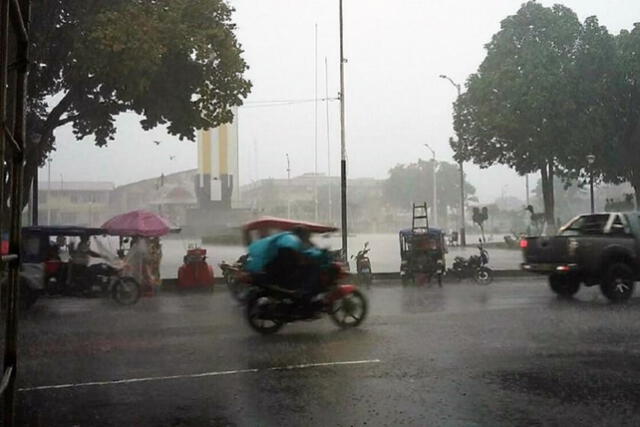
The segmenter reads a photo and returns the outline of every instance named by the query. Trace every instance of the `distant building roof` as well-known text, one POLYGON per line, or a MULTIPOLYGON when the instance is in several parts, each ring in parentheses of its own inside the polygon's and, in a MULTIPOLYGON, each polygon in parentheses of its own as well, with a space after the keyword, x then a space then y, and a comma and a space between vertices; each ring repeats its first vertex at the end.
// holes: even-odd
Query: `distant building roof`
MULTIPOLYGON (((312 173, 307 173, 292 178, 289 180, 286 178, 268 178, 242 185, 240 191, 244 192, 262 189, 265 186, 276 185, 296 187, 313 185, 316 181, 319 186, 328 185, 326 184, 340 185, 340 176, 327 176, 323 174, 316 175, 312 173)), ((381 184, 383 180, 372 178, 348 178, 348 185, 355 187, 373 187, 381 184)))
MULTIPOLYGON (((117 187, 118 190, 125 189, 131 187, 135 187, 146 184, 152 183, 156 183, 160 181, 160 176, 154 176, 156 177, 147 178, 142 180, 129 183, 121 185, 117 187)), ((164 180, 171 180, 175 178, 186 177, 197 174, 197 169, 189 169, 182 171, 176 172, 164 175, 164 180)))
POLYGON ((181 186, 168 186, 158 190, 155 195, 154 199, 150 204, 157 205, 168 205, 175 204, 179 205, 186 204, 197 204, 197 199, 193 192, 188 189, 181 186))
POLYGON ((50 188, 53 191, 112 191, 115 187, 114 182, 98 181, 56 181, 47 182, 49 181, 38 181, 39 191, 46 191, 50 188))

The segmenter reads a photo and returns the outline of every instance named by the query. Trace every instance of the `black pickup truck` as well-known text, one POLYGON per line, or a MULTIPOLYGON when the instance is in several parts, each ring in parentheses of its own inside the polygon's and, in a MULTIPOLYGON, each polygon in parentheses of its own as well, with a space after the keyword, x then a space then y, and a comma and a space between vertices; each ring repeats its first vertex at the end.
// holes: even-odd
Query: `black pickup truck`
POLYGON ((603 295, 613 302, 624 302, 632 296, 635 282, 640 280, 640 212, 632 213, 601 213, 578 216, 561 228, 558 235, 550 237, 527 237, 520 242, 524 257, 523 270, 548 275, 550 288, 561 297, 572 297, 579 289, 581 284, 588 286, 599 285, 603 295))

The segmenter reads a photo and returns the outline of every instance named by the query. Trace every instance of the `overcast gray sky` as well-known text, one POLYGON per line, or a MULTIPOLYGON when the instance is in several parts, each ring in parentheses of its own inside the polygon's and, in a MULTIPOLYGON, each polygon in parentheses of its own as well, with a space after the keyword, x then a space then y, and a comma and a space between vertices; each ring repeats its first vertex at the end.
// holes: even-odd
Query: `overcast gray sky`
MULTIPOLYGON (((394 165, 432 157, 422 144, 428 143, 435 149, 438 159, 451 161, 452 152, 447 139, 453 135, 451 113, 456 89, 437 75, 446 74, 461 83, 476 69, 484 57, 484 45, 499 28, 500 20, 517 11, 522 2, 518 0, 344 0, 345 27, 347 144, 349 176, 384 178, 394 165)), ((230 0, 237 10, 234 17, 250 68, 248 75, 255 86, 246 106, 239 111, 241 184, 268 177, 286 177, 285 152, 291 156, 293 175, 314 171, 314 102, 260 109, 250 103, 271 100, 314 98, 314 26, 318 25, 318 96, 325 97, 324 58, 329 58, 329 97, 336 97, 338 92, 338 0, 230 0)), ((171 137, 161 128, 148 132, 142 131, 134 114, 119 116, 116 141, 106 148, 96 148, 90 139, 76 141, 68 127, 57 130, 57 151, 54 155, 51 169, 52 179, 77 180, 106 180, 120 184, 196 167, 196 144, 171 137)), ((596 14, 613 34, 640 21, 640 0, 569 0, 562 3, 573 9, 582 20, 596 14)), ((481 201, 490 201, 504 192, 524 199, 524 180, 502 166, 484 170, 467 165, 469 180, 478 188, 481 201)), ((339 171, 339 125, 338 104, 331 101, 329 114, 331 161, 331 173, 339 171)), ((328 157, 325 105, 320 102, 318 118, 318 172, 327 173, 328 157)), ((42 170, 40 179, 46 179, 46 170, 42 170)), ((541 1, 545 6, 558 2, 541 1)))

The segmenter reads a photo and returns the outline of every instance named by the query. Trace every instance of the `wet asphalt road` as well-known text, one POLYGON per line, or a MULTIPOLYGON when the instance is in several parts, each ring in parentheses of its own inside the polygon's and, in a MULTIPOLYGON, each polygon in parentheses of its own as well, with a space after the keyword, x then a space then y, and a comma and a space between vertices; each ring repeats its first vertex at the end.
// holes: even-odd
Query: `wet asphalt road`
POLYGON ((120 426, 285 425, 315 426, 440 425, 640 425, 640 298, 623 307, 611 306, 593 289, 582 289, 574 302, 557 300, 540 279, 523 279, 516 282, 504 280, 483 288, 466 283, 435 288, 405 288, 383 284, 370 290, 370 316, 358 330, 340 331, 327 319, 285 326, 276 336, 263 337, 252 332, 244 322, 242 311, 223 290, 186 295, 168 294, 142 300, 137 306, 122 308, 107 300, 53 299, 40 301, 21 322, 18 425, 120 426), (64 384, 64 388, 33 390, 28 388, 64 384))

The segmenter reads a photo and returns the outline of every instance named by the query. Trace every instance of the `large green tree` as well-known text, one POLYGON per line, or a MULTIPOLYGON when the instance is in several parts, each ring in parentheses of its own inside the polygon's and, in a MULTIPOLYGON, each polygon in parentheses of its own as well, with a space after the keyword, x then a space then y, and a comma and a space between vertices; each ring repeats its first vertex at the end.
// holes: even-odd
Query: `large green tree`
POLYGON ((597 157, 595 166, 598 172, 602 174, 604 180, 612 183, 629 182, 635 190, 636 206, 640 207, 640 24, 636 24, 632 31, 623 31, 615 38, 612 51, 616 56, 609 59, 610 53, 600 61, 610 60, 609 67, 614 66, 613 77, 604 81, 601 85, 605 87, 607 92, 603 98, 607 100, 606 106, 608 111, 607 122, 609 132, 606 143, 602 145, 597 157))
POLYGON ((587 145, 576 137, 576 128, 584 125, 577 120, 581 117, 575 97, 576 58, 583 47, 584 27, 570 9, 558 4, 549 8, 532 1, 524 4, 516 14, 502 21, 500 30, 486 46, 487 54, 478 71, 469 77, 466 92, 456 101, 454 123, 458 137, 463 143, 457 153, 458 159, 471 160, 483 167, 499 163, 508 165, 521 174, 539 171, 541 176, 545 212, 548 223, 554 223, 554 177, 573 171, 578 162, 585 163, 584 155, 587 145))
POLYGON ((141 115, 140 125, 146 130, 165 124, 170 134, 193 140, 196 129, 210 127, 232 120, 232 107, 241 105, 252 85, 243 75, 247 68, 232 20, 233 9, 223 0, 48 0, 34 3, 32 18, 31 70, 29 84, 25 185, 29 185, 50 151, 56 148, 54 130, 70 123, 78 140, 91 135, 100 147, 113 139, 116 131, 114 120, 118 114, 130 111, 141 115))
MULTIPOLYGON (((389 176, 383 185, 383 196, 385 201, 396 207, 410 209, 412 202, 428 201, 429 206, 433 206, 433 172, 434 162, 420 160, 416 163, 400 164, 389 170, 389 176)), ((458 165, 446 162, 437 162, 436 181, 438 201, 438 215, 444 222, 439 226, 448 226, 445 222, 450 209, 459 210, 460 200, 460 179, 458 165)), ((476 188, 465 180, 465 193, 467 200, 475 200, 476 188)))

